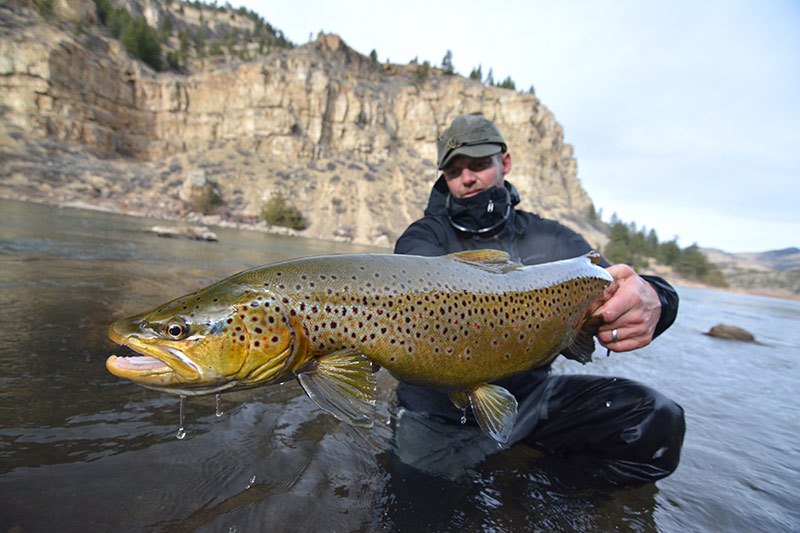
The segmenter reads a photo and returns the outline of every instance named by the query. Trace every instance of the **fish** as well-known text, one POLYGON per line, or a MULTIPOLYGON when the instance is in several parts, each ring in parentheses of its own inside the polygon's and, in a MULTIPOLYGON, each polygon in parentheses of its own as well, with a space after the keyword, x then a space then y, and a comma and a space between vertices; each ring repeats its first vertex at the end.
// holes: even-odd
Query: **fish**
POLYGON ((594 314, 612 285, 613 277, 599 265, 600 256, 596 251, 575 258, 531 266, 511 261, 507 253, 495 250, 474 250, 436 257, 386 254, 347 254, 301 258, 248 269, 138 315, 116 321, 108 328, 111 340, 140 354, 128 357, 112 355, 105 362, 110 373, 143 386, 184 396, 211 394, 285 382, 294 378, 317 405, 346 423, 371 428, 377 393, 374 365, 384 368, 402 383, 448 391, 453 404, 464 412, 470 406, 481 429, 502 447, 508 442, 517 416, 517 402, 512 393, 493 382, 549 363, 560 353, 583 362, 590 361, 600 317, 594 314))

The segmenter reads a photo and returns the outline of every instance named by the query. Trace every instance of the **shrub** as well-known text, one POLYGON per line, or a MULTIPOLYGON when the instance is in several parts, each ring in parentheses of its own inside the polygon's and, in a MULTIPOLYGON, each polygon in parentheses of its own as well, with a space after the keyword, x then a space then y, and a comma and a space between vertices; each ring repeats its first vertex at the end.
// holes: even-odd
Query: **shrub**
POLYGON ((303 230, 308 226, 302 214, 297 208, 292 205, 288 204, 281 194, 277 193, 272 196, 263 206, 261 212, 261 217, 270 225, 286 227, 298 230, 303 230))
POLYGON ((414 84, 417 86, 421 86, 426 81, 430 74, 430 63, 426 60, 423 64, 419 65, 415 68, 414 75, 414 84))
POLYGON ((109 0, 95 0, 96 9, 100 19, 109 29, 114 36, 119 39, 129 52, 136 57, 151 66, 154 70, 159 71, 163 69, 163 59, 159 32, 148 24, 144 18, 134 19, 124 7, 114 8, 109 0))
POLYGON ((498 87, 508 89, 515 90, 515 83, 509 75, 507 78, 497 85, 498 87))
POLYGON ((191 201, 191 208, 194 212, 198 212, 207 215, 211 214, 215 209, 223 204, 223 201, 216 188, 213 184, 209 183, 205 188, 194 196, 191 201))

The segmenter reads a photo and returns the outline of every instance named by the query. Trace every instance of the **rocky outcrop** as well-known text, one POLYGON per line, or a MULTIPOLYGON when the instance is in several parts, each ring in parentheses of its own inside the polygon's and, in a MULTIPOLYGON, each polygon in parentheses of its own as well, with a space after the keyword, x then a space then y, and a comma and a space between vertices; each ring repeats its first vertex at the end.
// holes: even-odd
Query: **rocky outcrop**
MULTIPOLYGON (((435 177, 435 138, 458 113, 481 113, 497 122, 511 149, 514 165, 509 178, 521 192, 524 208, 560 220, 584 234, 596 246, 605 239, 586 217, 592 203, 576 177, 577 163, 554 116, 535 96, 490 86, 433 69, 427 79, 414 78, 413 66, 380 65, 352 50, 337 35, 322 35, 315 41, 293 50, 280 50, 254 61, 206 60, 195 62, 189 74, 156 73, 132 57, 97 24, 45 21, 27 8, 12 3, 0 6, 0 73, 2 164, 0 168, 0 195, 56 202, 91 202, 100 207, 152 215, 186 217, 197 210, 190 184, 203 177, 202 187, 213 187, 220 200, 213 210, 219 219, 256 223, 263 203, 277 192, 290 199, 310 223, 302 235, 384 245, 391 244, 410 222, 420 217, 435 177)), ((73 12, 85 11, 89 2, 58 0, 73 12)))

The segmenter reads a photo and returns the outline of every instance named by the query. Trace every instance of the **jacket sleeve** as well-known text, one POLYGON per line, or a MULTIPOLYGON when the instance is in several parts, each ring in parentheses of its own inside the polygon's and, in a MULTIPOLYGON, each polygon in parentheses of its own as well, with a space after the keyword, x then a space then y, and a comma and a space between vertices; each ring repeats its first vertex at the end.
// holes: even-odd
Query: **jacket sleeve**
POLYGON ((677 292, 667 281, 660 277, 651 275, 640 275, 655 289, 661 303, 661 314, 653 336, 654 339, 669 328, 674 322, 677 316, 679 302, 679 298, 677 292))
POLYGON ((438 225, 433 221, 429 219, 423 218, 411 224, 396 242, 394 253, 408 255, 415 255, 432 257, 444 255, 448 253, 445 245, 447 238, 440 235, 441 231, 437 231, 438 225))

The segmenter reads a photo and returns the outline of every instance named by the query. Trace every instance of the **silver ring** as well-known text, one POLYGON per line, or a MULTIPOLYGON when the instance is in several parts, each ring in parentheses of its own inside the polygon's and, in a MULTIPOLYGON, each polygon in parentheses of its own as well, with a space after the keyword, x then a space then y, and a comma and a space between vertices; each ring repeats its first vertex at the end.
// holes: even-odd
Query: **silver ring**
POLYGON ((612 342, 617 342, 618 340, 618 331, 617 329, 613 329, 611 335, 612 335, 611 338, 612 342))

